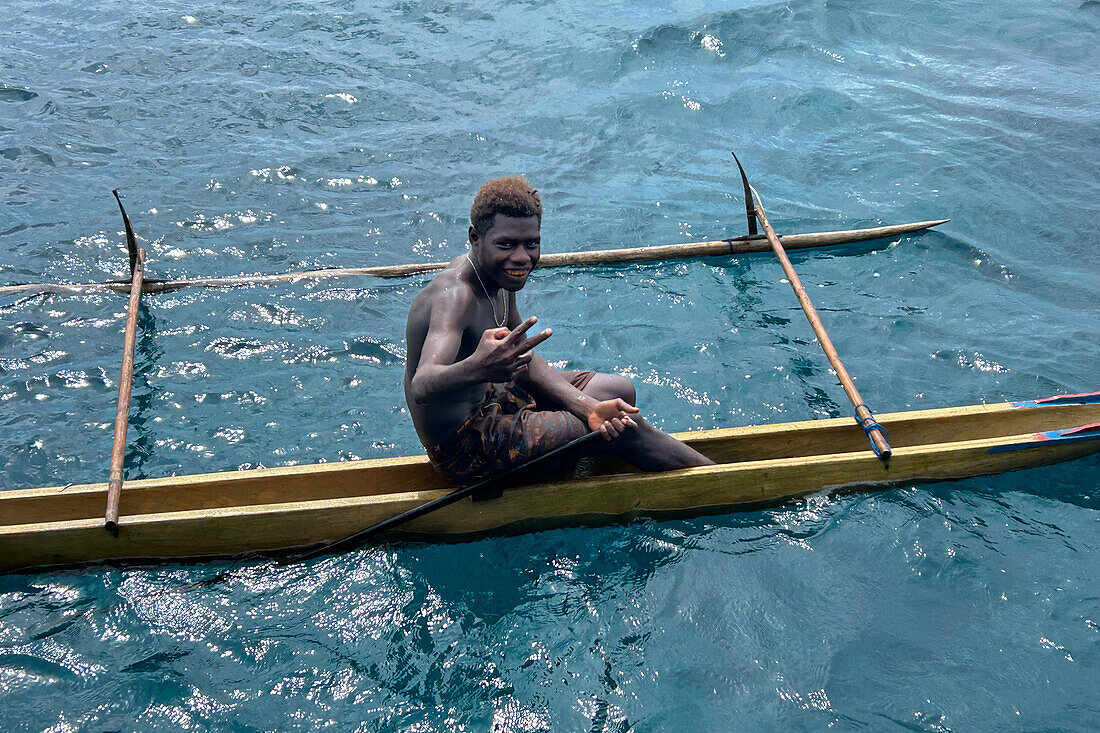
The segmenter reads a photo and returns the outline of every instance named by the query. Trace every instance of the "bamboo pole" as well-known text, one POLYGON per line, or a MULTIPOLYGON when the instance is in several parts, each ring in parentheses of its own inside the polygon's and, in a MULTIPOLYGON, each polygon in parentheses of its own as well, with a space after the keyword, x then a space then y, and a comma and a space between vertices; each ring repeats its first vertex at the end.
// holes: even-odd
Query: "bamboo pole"
MULTIPOLYGON (((769 251, 771 247, 765 236, 757 234, 718 240, 595 251, 553 253, 542 256, 539 268, 594 265, 735 255, 769 251)), ((169 292, 189 287, 212 288, 230 288, 332 278, 360 277, 398 278, 433 272, 445 268, 449 262, 433 262, 386 266, 311 270, 277 274, 184 279, 172 281, 144 280, 143 293, 169 292)), ((798 249, 850 243, 904 235, 937 226, 950 220, 942 219, 860 229, 785 235, 780 239, 786 249, 798 249)), ((83 284, 47 283, 0 286, 0 294, 37 293, 72 294, 103 292, 126 292, 131 288, 128 281, 83 284)))
POLYGON ((104 527, 114 535, 118 536, 118 523, 119 501, 122 484, 122 473, 126 447, 126 436, 128 424, 138 312, 144 276, 145 254, 144 249, 138 249, 133 260, 133 268, 124 338, 123 355, 109 475, 107 501, 104 527))

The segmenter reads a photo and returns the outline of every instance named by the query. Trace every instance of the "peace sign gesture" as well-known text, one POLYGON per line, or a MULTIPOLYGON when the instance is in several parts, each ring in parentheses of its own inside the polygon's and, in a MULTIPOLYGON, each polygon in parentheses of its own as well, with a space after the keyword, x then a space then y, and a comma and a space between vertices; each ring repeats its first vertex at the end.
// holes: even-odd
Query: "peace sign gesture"
POLYGON ((477 367, 480 378, 489 382, 509 382, 526 372, 533 356, 532 349, 553 335, 551 329, 546 329, 531 337, 525 338, 525 334, 537 321, 537 317, 530 317, 514 329, 494 328, 484 331, 476 349, 470 358, 477 367))

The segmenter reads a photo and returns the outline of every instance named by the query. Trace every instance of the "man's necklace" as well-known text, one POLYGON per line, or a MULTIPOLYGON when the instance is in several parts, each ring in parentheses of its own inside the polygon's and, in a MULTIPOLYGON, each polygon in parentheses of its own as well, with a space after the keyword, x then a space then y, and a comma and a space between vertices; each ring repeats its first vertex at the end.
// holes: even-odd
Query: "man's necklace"
POLYGON ((482 280, 476 266, 467 252, 466 257, 474 271, 478 281, 491 307, 495 324, 499 320, 496 327, 502 327, 506 324, 509 313, 507 297, 505 297, 504 304, 504 312, 505 314, 503 319, 499 319, 493 300, 489 295, 487 289, 482 280))

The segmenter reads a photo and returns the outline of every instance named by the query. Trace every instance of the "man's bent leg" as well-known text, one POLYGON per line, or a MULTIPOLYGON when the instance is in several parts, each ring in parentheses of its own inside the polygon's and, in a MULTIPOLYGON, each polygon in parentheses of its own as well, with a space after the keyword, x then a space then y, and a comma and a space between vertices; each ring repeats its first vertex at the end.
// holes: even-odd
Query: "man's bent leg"
MULTIPOLYGON (((639 416, 631 416, 638 427, 627 430, 618 437, 609 441, 597 441, 587 452, 591 454, 614 453, 645 471, 659 471, 714 464, 712 460, 653 426, 639 416)), ((632 405, 636 405, 636 394, 634 386, 630 380, 618 375, 594 373, 580 389, 586 394, 600 401, 620 398, 632 405)), ((562 372, 563 376, 572 381, 584 372, 562 372)))
POLYGON ((627 429, 619 436, 609 441, 597 441, 592 448, 593 452, 616 454, 644 471, 664 471, 697 466, 714 465, 713 461, 682 442, 654 427, 644 419, 632 414, 631 419, 636 423, 636 427, 627 429))

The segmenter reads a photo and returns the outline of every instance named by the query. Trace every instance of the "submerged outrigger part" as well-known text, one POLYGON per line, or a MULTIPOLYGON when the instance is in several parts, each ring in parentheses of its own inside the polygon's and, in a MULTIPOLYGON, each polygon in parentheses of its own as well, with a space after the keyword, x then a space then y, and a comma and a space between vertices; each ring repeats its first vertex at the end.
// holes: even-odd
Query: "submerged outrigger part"
POLYGON ((753 190, 749 183, 745 172, 737 156, 733 154, 734 159, 738 167, 741 177, 743 185, 748 229, 749 235, 757 235, 757 224, 754 205, 752 198, 753 190))

